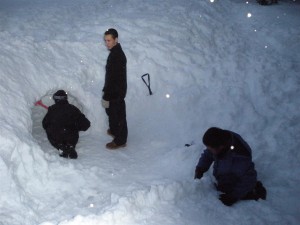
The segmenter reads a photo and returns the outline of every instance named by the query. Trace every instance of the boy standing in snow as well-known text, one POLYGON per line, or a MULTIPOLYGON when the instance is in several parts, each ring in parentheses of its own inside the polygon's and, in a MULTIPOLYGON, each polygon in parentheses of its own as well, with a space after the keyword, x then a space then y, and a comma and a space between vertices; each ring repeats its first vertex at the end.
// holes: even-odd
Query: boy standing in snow
POLYGON ((47 113, 44 118, 42 122, 43 127, 46 131, 49 142, 56 148, 59 150, 62 150, 61 157, 68 158, 77 159, 77 153, 75 148, 79 138, 79 131, 86 131, 90 126, 90 121, 82 114, 78 108, 73 105, 68 103, 67 93, 63 90, 58 90, 53 96, 55 104, 49 107, 47 113))
POLYGON ((257 181, 257 173, 254 167, 254 163, 252 162, 251 147, 243 140, 241 136, 231 131, 219 129, 221 128, 212 127, 206 131, 203 137, 203 142, 206 147, 200 158, 195 170, 195 179, 201 179, 203 175, 210 167, 214 161, 213 174, 217 181, 216 186, 217 190, 221 192, 219 199, 225 206, 230 206, 239 200, 251 200, 266 199, 266 190, 260 181, 257 181))
POLYGON ((107 59, 105 79, 105 83, 103 89, 102 105, 105 109, 108 116, 109 122, 109 128, 106 133, 114 138, 112 142, 106 144, 106 147, 111 150, 126 146, 127 139, 128 133, 126 117, 126 109, 125 100, 127 89, 127 71, 126 66, 127 60, 125 55, 118 41, 118 32, 114 29, 110 28, 105 32, 104 37, 105 42, 106 46, 110 53, 107 59))

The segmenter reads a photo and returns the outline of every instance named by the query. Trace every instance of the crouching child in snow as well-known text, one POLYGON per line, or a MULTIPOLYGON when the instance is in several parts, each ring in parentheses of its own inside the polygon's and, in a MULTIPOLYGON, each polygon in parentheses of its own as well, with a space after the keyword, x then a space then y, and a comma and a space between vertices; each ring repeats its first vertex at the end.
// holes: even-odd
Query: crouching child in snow
POLYGON ((215 185, 218 191, 223 193, 219 195, 219 199, 225 206, 230 206, 239 200, 251 200, 266 199, 267 192, 260 181, 257 181, 257 174, 252 158, 251 149, 249 145, 243 140, 241 136, 234 132, 213 127, 206 131, 203 137, 203 142, 206 147, 200 158, 195 170, 195 179, 201 179, 204 173, 209 170, 210 166, 214 163, 213 168, 213 174, 217 182, 215 185))
POLYGON ((43 127, 46 131, 49 142, 58 150, 62 150, 61 157, 68 158, 76 159, 78 155, 75 149, 77 143, 79 138, 79 131, 86 131, 90 126, 90 122, 85 116, 78 108, 73 105, 68 103, 67 93, 63 90, 58 90, 53 96, 55 104, 49 107, 47 113, 44 118, 42 122, 43 127))

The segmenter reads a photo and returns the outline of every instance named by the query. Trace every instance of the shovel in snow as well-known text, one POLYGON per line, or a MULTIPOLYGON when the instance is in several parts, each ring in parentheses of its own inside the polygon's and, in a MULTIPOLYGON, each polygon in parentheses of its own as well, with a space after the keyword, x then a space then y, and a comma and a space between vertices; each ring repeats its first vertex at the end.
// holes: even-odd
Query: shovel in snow
POLYGON ((47 110, 48 110, 48 106, 47 106, 44 104, 43 104, 42 100, 38 100, 40 101, 35 102, 35 106, 40 106, 46 109, 47 110))
POLYGON ((147 73, 141 76, 141 77, 143 81, 147 87, 149 91, 149 94, 152 95, 153 94, 151 90, 150 83, 150 75, 147 73), (146 76, 148 76, 148 83, 146 82, 144 78, 146 76))

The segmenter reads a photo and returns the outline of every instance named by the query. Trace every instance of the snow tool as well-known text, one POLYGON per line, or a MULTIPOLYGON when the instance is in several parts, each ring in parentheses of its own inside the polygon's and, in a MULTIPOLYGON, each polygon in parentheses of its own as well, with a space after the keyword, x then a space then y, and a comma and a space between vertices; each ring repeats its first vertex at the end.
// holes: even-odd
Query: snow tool
POLYGON ((195 142, 193 140, 191 143, 187 144, 185 144, 185 147, 189 147, 195 144, 195 142))
POLYGON ((46 109, 47 110, 48 110, 48 106, 47 106, 44 104, 43 104, 42 100, 38 100, 40 101, 35 102, 35 106, 40 106, 46 109))
POLYGON ((149 94, 152 95, 153 94, 150 87, 150 75, 147 73, 141 76, 141 77, 143 81, 146 85, 149 91, 149 94), (148 76, 148 83, 146 82, 144 78, 146 76, 148 76))

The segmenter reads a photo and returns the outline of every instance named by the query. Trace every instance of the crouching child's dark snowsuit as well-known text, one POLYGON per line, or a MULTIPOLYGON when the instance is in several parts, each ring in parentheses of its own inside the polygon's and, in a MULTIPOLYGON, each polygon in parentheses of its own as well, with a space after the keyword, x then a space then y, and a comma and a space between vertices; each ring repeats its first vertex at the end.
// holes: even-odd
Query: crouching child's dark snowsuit
POLYGON ((49 142, 57 149, 63 151, 62 157, 77 158, 77 154, 75 148, 79 138, 79 131, 86 131, 90 126, 90 122, 85 116, 78 108, 71 104, 69 104, 67 100, 62 100, 57 102, 53 105, 48 108, 48 111, 44 118, 42 122, 43 127, 46 131, 49 142))
POLYGON ((257 182, 257 173, 254 167, 254 163, 252 161, 252 155, 250 146, 243 140, 241 136, 231 131, 226 131, 230 133, 230 143, 222 153, 217 155, 212 154, 208 149, 204 150, 198 162, 196 170, 200 171, 200 174, 206 172, 214 161, 213 170, 213 174, 217 181, 216 186, 217 190, 224 193, 220 195, 220 200, 226 205, 231 205, 238 200, 251 200, 249 199, 258 200, 259 198, 266 199, 266 191, 259 180, 257 182))

